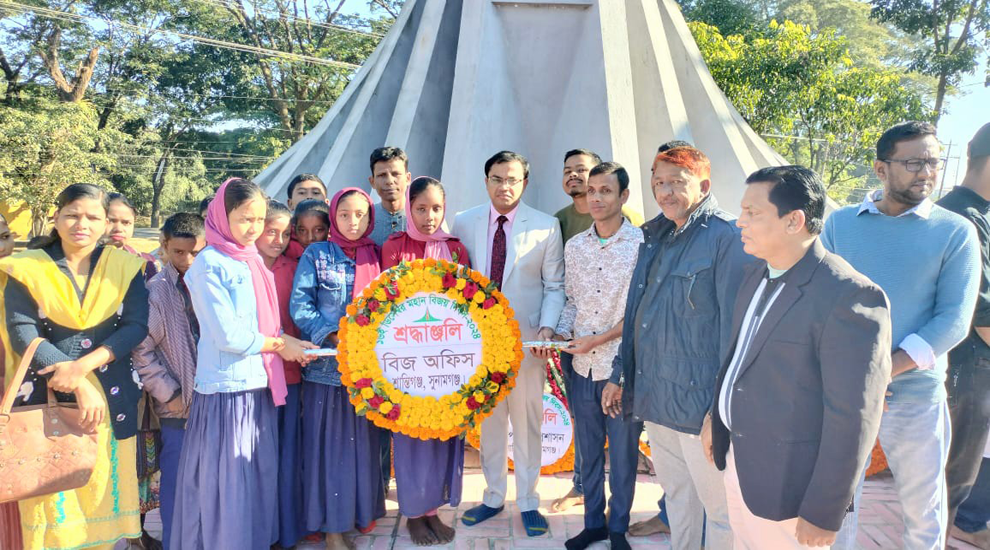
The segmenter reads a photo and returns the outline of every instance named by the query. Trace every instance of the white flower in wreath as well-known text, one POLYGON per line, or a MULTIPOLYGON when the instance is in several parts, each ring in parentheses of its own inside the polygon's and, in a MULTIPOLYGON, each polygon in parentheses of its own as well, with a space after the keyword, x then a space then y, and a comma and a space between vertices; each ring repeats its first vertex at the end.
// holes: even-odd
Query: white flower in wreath
POLYGON ((38 311, 38 315, 39 319, 44 320, 48 317, 46 316, 45 312, 41 309, 39 307, 38 311))
POLYGON ((121 316, 122 316, 123 311, 124 307, 122 302, 121 304, 116 311, 116 315, 121 316))
POLYGON ((142 383, 138 374, 133 368, 132 370, 132 379, 139 389, 143 389, 143 383, 142 383))

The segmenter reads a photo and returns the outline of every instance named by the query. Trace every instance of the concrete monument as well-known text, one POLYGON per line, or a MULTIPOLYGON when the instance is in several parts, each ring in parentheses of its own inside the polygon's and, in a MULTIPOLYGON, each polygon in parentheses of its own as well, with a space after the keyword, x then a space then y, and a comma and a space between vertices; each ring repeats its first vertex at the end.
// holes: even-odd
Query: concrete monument
POLYGON ((333 191, 352 184, 367 188, 369 153, 382 145, 400 146, 409 153, 411 174, 438 176, 448 189, 448 216, 487 200, 483 179, 483 162, 497 150, 510 149, 528 157, 532 166, 525 202, 550 214, 569 202, 560 188, 563 154, 571 148, 586 147, 627 167, 633 183, 630 204, 651 218, 659 211, 649 187, 649 171, 658 146, 674 138, 693 142, 712 158, 714 190, 724 208, 737 212, 745 177, 756 168, 785 163, 744 121, 713 81, 674 0, 409 0, 393 27, 319 124, 255 178, 271 195, 283 198, 288 181, 299 172, 317 172, 333 191))

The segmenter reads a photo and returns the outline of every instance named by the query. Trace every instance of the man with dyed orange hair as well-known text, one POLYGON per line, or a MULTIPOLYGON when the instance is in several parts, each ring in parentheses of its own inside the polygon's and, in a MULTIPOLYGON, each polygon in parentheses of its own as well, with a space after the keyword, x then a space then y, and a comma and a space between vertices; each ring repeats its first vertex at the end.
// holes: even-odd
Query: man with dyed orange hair
POLYGON ((663 214, 644 228, 646 245, 640 251, 627 298, 620 350, 613 364, 613 375, 601 398, 604 411, 611 415, 623 414, 635 421, 645 421, 658 480, 666 493, 674 550, 695 550, 702 546, 702 529, 707 511, 706 546, 709 550, 731 549, 732 539, 721 472, 706 460, 699 436, 703 419, 713 398, 715 378, 728 347, 735 298, 744 265, 754 259, 745 254, 733 216, 720 208, 711 192, 710 161, 701 151, 692 147, 676 147, 658 154, 653 164, 651 187, 663 214))

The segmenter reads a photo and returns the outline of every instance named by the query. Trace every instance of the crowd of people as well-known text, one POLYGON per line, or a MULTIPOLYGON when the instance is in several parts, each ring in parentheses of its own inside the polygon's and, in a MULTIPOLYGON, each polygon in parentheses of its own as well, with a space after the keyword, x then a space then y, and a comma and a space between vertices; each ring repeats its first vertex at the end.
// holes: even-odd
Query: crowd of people
MULTIPOLYGON (((46 403, 49 387, 61 402, 74 402, 86 427, 98 433, 98 461, 89 482, 81 488, 0 505, 0 547, 35 549, 110 548, 123 537, 157 548, 143 528, 144 512, 160 507, 164 549, 267 548, 322 541, 331 549, 353 549, 350 531, 371 532, 384 514, 394 463, 396 497, 412 541, 425 546, 452 542, 456 530, 436 513, 461 501, 465 441, 422 440, 382 430, 355 411, 334 357, 305 351, 338 346, 337 332, 346 308, 379 273, 414 259, 443 259, 472 267, 494 281, 512 304, 524 340, 565 341, 560 358, 575 431, 574 487, 547 507, 554 514, 583 503, 585 529, 565 543, 574 550, 608 539, 613 550, 631 548, 626 537, 668 531, 674 549, 854 548, 864 476, 878 436, 891 470, 903 518, 902 548, 943 550, 949 534, 990 550, 990 462, 983 461, 990 419, 990 123, 971 140, 966 180, 935 204, 931 198, 944 161, 933 126, 908 121, 888 129, 879 139, 873 168, 883 187, 826 218, 827 192, 818 174, 797 165, 761 169, 747 177, 738 219, 719 206, 713 180, 709 157, 686 141, 663 144, 651 165, 651 189, 662 214, 647 222, 628 206, 630 178, 625 168, 582 148, 565 153, 562 184, 572 203, 552 216, 524 204, 530 163, 514 151, 497 152, 482 167, 490 201, 448 218, 444 184, 432 177, 411 177, 405 152, 386 146, 371 153, 369 184, 381 200, 354 186, 330 194, 318 175, 302 173, 291 181, 283 204, 246 179, 228 179, 196 213, 177 212, 164 222, 157 254, 141 254, 131 247, 136 211, 127 198, 81 182, 67 186, 56 199, 53 232, 15 255, 7 222, 0 219, 0 277, 3 293, 0 353, 8 375, 34 338, 42 338, 16 404, 46 403), (657 516, 630 526, 640 438, 645 429, 662 496, 657 516), (138 475, 138 434, 152 413, 161 429, 160 480, 138 475)), ((517 368, 516 386, 480 427, 480 456, 486 487, 481 503, 463 512, 459 522, 468 529, 503 512, 507 494, 509 430, 511 420, 516 504, 527 536, 539 537, 549 530, 538 492, 546 363, 555 351, 532 347, 517 368)))

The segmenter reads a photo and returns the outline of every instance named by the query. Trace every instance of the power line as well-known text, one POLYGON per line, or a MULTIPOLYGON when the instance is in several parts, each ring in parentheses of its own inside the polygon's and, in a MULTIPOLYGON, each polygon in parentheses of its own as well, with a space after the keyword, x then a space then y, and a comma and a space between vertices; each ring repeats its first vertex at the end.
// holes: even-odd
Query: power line
MULTIPOLYGON (((330 66, 354 70, 359 69, 359 65, 278 50, 258 47, 189 34, 165 29, 158 29, 112 20, 111 22, 123 28, 147 33, 171 35, 181 39, 225 49, 294 61, 310 63, 315 65, 330 66)), ((33 13, 53 19, 71 22, 82 22, 96 20, 106 22, 96 17, 77 14, 21 4, 7 0, 0 0, 0 5, 10 8, 20 13, 33 13)))
MULTIPOLYGON (((330 23, 324 23, 279 12, 258 7, 252 9, 257 13, 264 13, 277 16, 291 22, 348 33, 377 38, 379 39, 384 38, 385 35, 379 33, 364 31, 330 23)), ((240 6, 229 0, 198 0, 202 3, 217 5, 227 8, 235 8, 240 6)))

